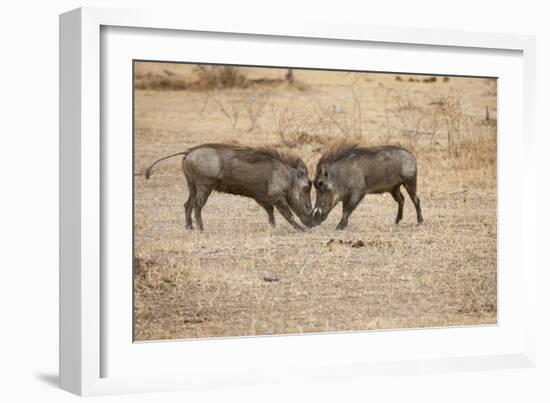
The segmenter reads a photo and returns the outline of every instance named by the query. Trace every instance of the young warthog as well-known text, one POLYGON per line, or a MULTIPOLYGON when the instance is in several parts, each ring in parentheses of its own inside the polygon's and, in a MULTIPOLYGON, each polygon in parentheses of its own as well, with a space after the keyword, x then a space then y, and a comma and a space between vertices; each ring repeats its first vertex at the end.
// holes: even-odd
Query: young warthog
POLYGON ((400 185, 404 186, 415 206, 416 210, 418 223, 423 221, 420 205, 420 201, 416 194, 417 174, 416 158, 404 148, 393 146, 372 147, 368 148, 352 144, 341 144, 332 147, 323 154, 317 164, 314 185, 316 189, 316 203, 313 215, 314 224, 318 225, 325 220, 332 209, 342 200, 343 206, 343 215, 336 229, 343 229, 347 226, 349 217, 366 194, 389 192, 399 205, 395 224, 399 223, 403 215, 404 197, 400 190, 400 185))
POLYGON ((187 180, 189 197, 185 204, 186 228, 193 229, 191 214, 193 210, 197 226, 203 231, 201 211, 207 200, 213 190, 252 198, 266 210, 270 225, 275 227, 274 206, 290 224, 299 231, 304 228, 293 219, 293 211, 305 226, 312 227, 312 210, 310 194, 312 183, 308 176, 307 167, 301 159, 293 155, 281 152, 271 147, 261 147, 255 148, 223 144, 204 144, 185 151, 164 157, 154 162, 146 171, 145 175, 148 180, 153 166, 160 161, 183 154, 183 171, 187 180))

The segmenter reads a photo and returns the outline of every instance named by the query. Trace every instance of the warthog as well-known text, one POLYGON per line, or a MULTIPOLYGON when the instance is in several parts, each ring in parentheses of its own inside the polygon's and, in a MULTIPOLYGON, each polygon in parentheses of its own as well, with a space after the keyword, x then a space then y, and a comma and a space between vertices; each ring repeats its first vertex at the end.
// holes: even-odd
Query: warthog
POLYGON ((417 178, 417 167, 415 157, 408 151, 400 147, 392 146, 370 147, 360 147, 355 144, 339 144, 325 151, 317 163, 314 185, 316 189, 316 203, 313 215, 313 224, 318 225, 325 220, 332 209, 342 200, 343 206, 343 213, 340 221, 336 229, 343 229, 347 226, 349 217, 366 194, 390 193, 398 204, 398 209, 395 224, 399 223, 403 216, 404 197, 400 190, 401 184, 405 187, 416 209, 418 224, 423 221, 419 198, 416 194, 417 178))
POLYGON ((213 190, 252 198, 267 211, 270 225, 275 227, 274 206, 297 231, 304 228, 293 219, 293 211, 305 226, 312 227, 312 210, 310 194, 312 185, 307 168, 303 161, 295 155, 281 152, 271 147, 259 147, 255 148, 224 144, 203 144, 184 151, 164 157, 154 162, 146 171, 145 176, 149 178, 154 165, 163 160, 183 154, 183 171, 188 183, 189 197, 185 204, 186 228, 193 229, 191 214, 193 210, 196 224, 203 231, 201 211, 213 190))

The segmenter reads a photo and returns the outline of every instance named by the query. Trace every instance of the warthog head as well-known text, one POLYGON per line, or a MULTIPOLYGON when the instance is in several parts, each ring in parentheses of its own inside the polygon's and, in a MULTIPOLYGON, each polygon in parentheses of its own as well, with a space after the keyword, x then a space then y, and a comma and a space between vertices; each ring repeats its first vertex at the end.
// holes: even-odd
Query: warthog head
POLYGON ((330 212, 340 200, 340 193, 336 182, 334 182, 325 166, 320 166, 317 170, 315 178, 313 183, 316 189, 316 201, 312 219, 313 225, 319 225, 326 219, 330 212))
POLYGON ((289 204, 293 211, 299 218, 302 223, 308 227, 313 227, 312 216, 313 211, 311 201, 311 194, 312 182, 309 178, 307 168, 304 162, 300 160, 295 170, 295 176, 293 179, 289 200, 289 204))

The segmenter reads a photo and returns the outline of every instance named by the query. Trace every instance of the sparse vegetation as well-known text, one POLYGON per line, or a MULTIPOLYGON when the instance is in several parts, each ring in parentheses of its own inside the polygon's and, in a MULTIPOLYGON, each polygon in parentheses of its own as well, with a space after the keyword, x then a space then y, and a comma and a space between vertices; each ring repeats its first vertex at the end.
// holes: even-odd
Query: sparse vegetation
POLYGON ((184 230, 184 207, 187 189, 179 160, 168 161, 147 183, 141 174, 135 178, 135 338, 143 340, 355 330, 496 323, 496 80, 453 77, 424 81, 429 77, 394 75, 304 71, 293 68, 292 85, 285 80, 287 69, 238 69, 254 85, 198 89, 183 85, 176 91, 138 85, 138 76, 167 76, 187 84, 198 80, 193 65, 145 64, 136 68, 135 127, 135 174, 140 174, 155 158, 206 142, 236 142, 253 145, 268 143, 300 153, 312 172, 321 149, 332 142, 345 139, 369 145, 398 144, 414 151, 419 164, 418 190, 426 223, 417 227, 413 204, 406 200, 403 223, 394 226, 396 204, 390 195, 368 195, 358 208, 344 233, 333 230, 340 216, 337 208, 322 225, 299 235, 276 214, 277 228, 269 229, 264 211, 252 200, 224 194, 213 194, 202 212, 208 228, 202 233, 184 230))
POLYGON ((243 75, 237 67, 229 66, 219 66, 197 65, 194 69, 198 78, 194 83, 195 89, 202 90, 206 90, 230 88, 247 88, 250 84, 249 80, 243 75))
POLYGON ((247 69, 234 66, 192 64, 171 64, 166 68, 164 63, 148 62, 137 62, 138 69, 135 73, 134 89, 164 91, 169 90, 178 91, 182 90, 199 91, 205 91, 229 89, 247 89, 251 87, 268 86, 280 86, 285 84, 287 88, 292 88, 303 92, 307 87, 303 82, 295 80, 291 69, 280 77, 268 78, 250 78, 242 72, 247 69), (182 69, 187 74, 181 74, 182 69), (193 71, 187 75, 189 69, 193 71))

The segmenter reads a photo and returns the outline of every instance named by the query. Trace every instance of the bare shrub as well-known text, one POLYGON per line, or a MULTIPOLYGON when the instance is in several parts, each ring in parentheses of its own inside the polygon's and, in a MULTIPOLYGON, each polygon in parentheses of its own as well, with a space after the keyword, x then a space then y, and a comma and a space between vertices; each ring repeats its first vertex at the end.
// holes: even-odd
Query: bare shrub
POLYGON ((460 151, 463 133, 461 131, 465 123, 469 121, 469 117, 464 114, 460 99, 453 96, 445 96, 428 103, 433 109, 431 114, 435 133, 439 129, 439 125, 442 125, 447 135, 447 148, 449 156, 453 155, 457 156, 460 151))
POLYGON ((350 102, 346 102, 345 105, 332 103, 328 104, 324 104, 318 99, 310 97, 315 106, 315 111, 320 122, 328 123, 329 129, 336 130, 338 134, 346 140, 359 141, 362 139, 362 110, 361 103, 358 92, 353 84, 348 87, 350 94, 350 102))
POLYGON ((246 88, 250 85, 250 81, 241 73, 237 67, 231 66, 221 66, 201 65, 197 65, 194 70, 194 71, 198 78, 192 85, 193 89, 202 90, 220 89, 229 88, 246 88))
POLYGON ((288 107, 278 108, 272 101, 270 108, 272 118, 274 123, 275 131, 278 135, 282 144, 286 147, 293 148, 299 145, 312 144, 324 144, 326 137, 322 135, 325 132, 323 122, 318 119, 311 112, 295 112, 288 107))
POLYGON ((188 83, 180 77, 175 75, 170 70, 164 70, 162 74, 157 74, 149 72, 144 74, 136 73, 134 84, 135 89, 146 90, 184 90, 189 88, 188 83))
POLYGON ((135 89, 160 91, 175 90, 204 91, 230 89, 247 89, 261 87, 282 87, 293 90, 304 91, 308 90, 310 86, 295 78, 292 69, 286 69, 286 74, 281 77, 266 77, 250 78, 242 72, 247 68, 234 66, 216 65, 199 65, 193 65, 191 70, 165 68, 161 69, 152 67, 142 68, 136 71, 134 85, 135 89))
POLYGON ((141 73, 143 72, 136 72, 134 85, 136 89, 147 90, 196 90, 200 91, 217 89, 234 88, 247 88, 253 83, 244 76, 237 67, 225 66, 197 65, 193 70, 197 78, 193 80, 176 73, 168 69, 164 69, 160 71, 141 73))
POLYGON ((232 99, 228 99, 225 97, 215 96, 213 100, 214 104, 217 108, 227 119, 233 131, 235 131, 241 115, 242 110, 242 106, 239 100, 232 99))
POLYGON ((383 95, 386 141, 388 143, 400 142, 413 151, 418 148, 419 144, 425 142, 431 145, 433 144, 436 131, 435 122, 431 117, 429 112, 411 95, 380 84, 383 95))
MULTIPOLYGON (((239 124, 244 119, 248 126, 246 131, 250 132, 258 127, 258 123, 269 100, 270 93, 261 93, 254 95, 249 93, 241 94, 216 93, 212 98, 211 102, 215 105, 217 109, 228 121, 233 131, 236 131, 239 124)), ((205 102, 209 102, 209 97, 205 102)))
MULTIPOLYGON (((425 149, 434 149, 445 150, 448 157, 459 157, 464 153, 473 153, 477 156, 484 147, 472 147, 473 144, 479 145, 483 143, 493 144, 496 131, 491 130, 491 124, 486 124, 487 128, 480 130, 473 118, 467 113, 461 94, 451 92, 435 93, 415 92, 415 93, 399 91, 380 84, 384 104, 386 137, 388 143, 397 142, 401 143, 412 150, 425 149)), ((486 119, 482 123, 493 122, 486 119)))
POLYGON ((257 127, 259 118, 260 118, 264 109, 268 102, 270 97, 270 93, 260 93, 257 95, 248 95, 242 98, 242 103, 244 108, 245 114, 249 121, 249 126, 248 131, 253 131, 257 127))
POLYGON ((320 97, 315 93, 304 98, 308 106, 302 106, 299 110, 286 106, 281 106, 277 100, 274 93, 269 104, 269 109, 273 124, 273 130, 280 138, 283 145, 290 147, 302 144, 325 144, 338 137, 351 141, 362 141, 362 127, 363 113, 359 95, 357 90, 353 85, 349 87, 350 95, 343 100, 330 97, 326 98, 320 97))

